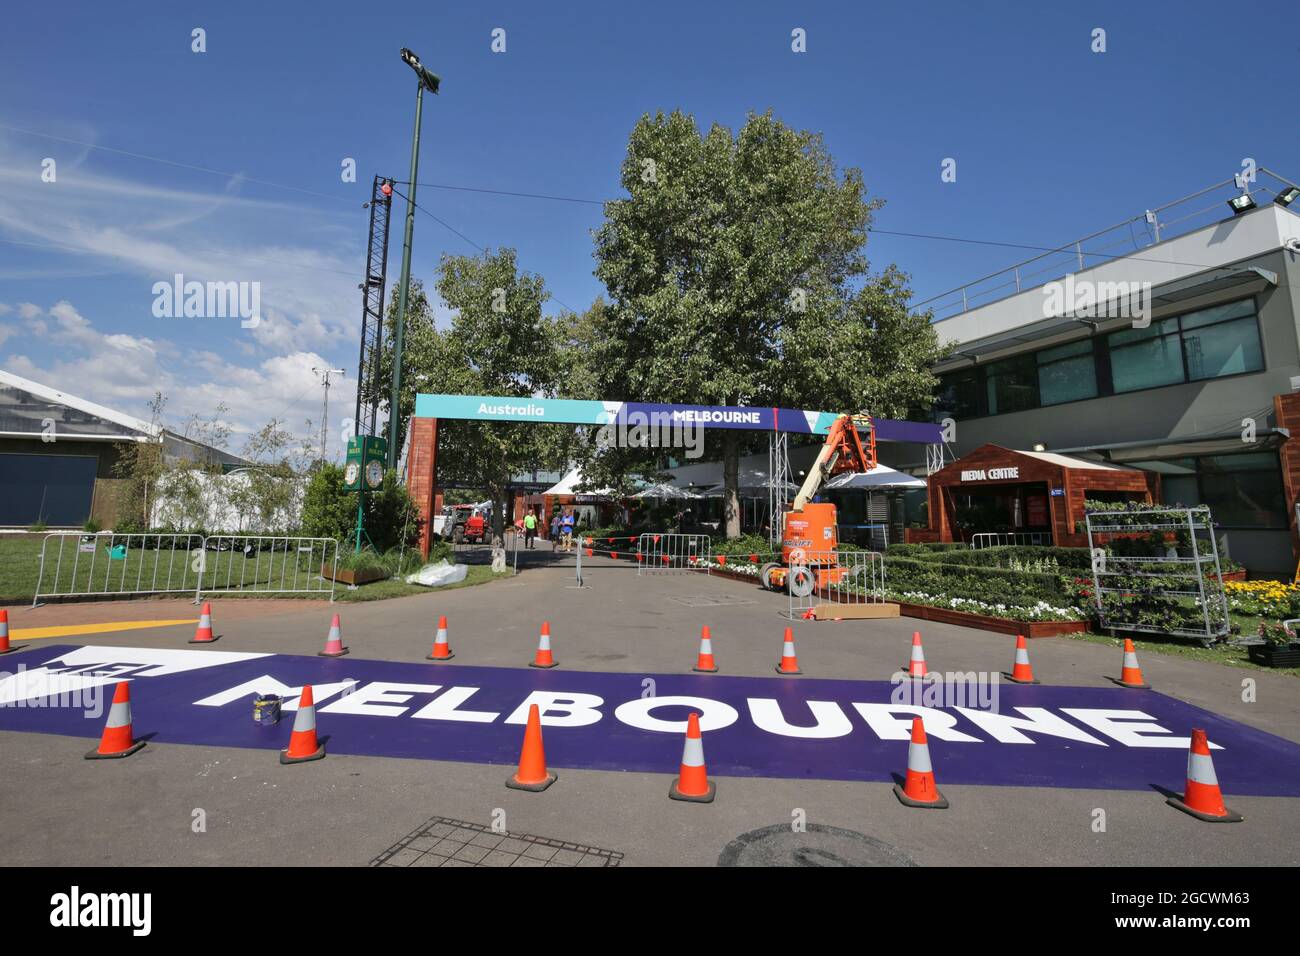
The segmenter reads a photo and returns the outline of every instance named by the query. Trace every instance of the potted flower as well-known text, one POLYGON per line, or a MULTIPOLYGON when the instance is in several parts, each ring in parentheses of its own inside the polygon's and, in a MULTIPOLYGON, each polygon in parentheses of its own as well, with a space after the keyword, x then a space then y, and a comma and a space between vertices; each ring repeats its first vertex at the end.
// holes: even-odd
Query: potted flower
POLYGON ((1281 622, 1262 621, 1259 626, 1258 635, 1265 640, 1263 644, 1252 645, 1248 647, 1248 655, 1252 662, 1270 667, 1300 667, 1300 642, 1296 638, 1292 629, 1297 620, 1281 622))

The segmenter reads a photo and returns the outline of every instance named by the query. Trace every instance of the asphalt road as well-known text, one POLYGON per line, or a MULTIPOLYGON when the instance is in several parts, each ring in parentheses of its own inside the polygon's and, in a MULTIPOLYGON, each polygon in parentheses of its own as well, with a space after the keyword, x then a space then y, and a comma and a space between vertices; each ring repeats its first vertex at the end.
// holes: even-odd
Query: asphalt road
MULTIPOLYGON (((1300 863, 1299 799, 1232 796, 1231 781, 1222 780, 1229 804, 1248 818, 1240 825, 1205 825, 1169 807, 1158 792, 973 786, 939 783, 953 808, 943 812, 908 810, 895 800, 887 783, 715 776, 719 798, 708 806, 667 800, 674 766, 660 774, 563 769, 558 783, 539 795, 505 788, 511 766, 340 755, 300 767, 281 767, 271 751, 155 742, 124 761, 85 761, 86 738, 0 731, 0 856, 10 865, 291 864, 364 866, 434 816, 487 824, 503 818, 507 830, 622 853, 624 865, 715 865, 730 842, 753 830, 788 825, 797 817, 878 840, 874 856, 850 838, 823 834, 761 842, 747 860, 827 865, 876 859, 930 865, 1247 865, 1300 863), (1106 832, 1094 832, 1095 810, 1105 810, 1106 832), (207 832, 194 832, 193 821, 201 809, 207 832)), ((779 654, 785 598, 736 582, 693 574, 637 576, 632 566, 585 559, 587 589, 574 589, 572 568, 531 567, 517 577, 473 588, 341 607, 345 638, 354 658, 421 662, 428 652, 437 615, 448 615, 456 666, 522 667, 531 658, 540 621, 550 620, 556 655, 564 669, 632 673, 687 672, 693 663, 701 624, 709 623, 724 674, 769 677, 779 654)), ((1300 741, 1300 687, 1294 678, 1148 654, 1141 665, 1158 691, 1293 741, 1300 741), (1257 681, 1256 702, 1242 701, 1242 679, 1257 681)), ((915 621, 906 618, 866 622, 795 622, 801 665, 810 676, 884 681, 904 662, 915 621)), ((315 654, 322 644, 332 608, 319 602, 215 601, 217 650, 315 654)), ((1065 639, 1032 641, 1033 668, 1044 683, 1106 688, 1119 666, 1117 649, 1065 639)), ((1012 644, 1008 636, 925 622, 926 656, 932 669, 1003 671, 1009 668, 1012 644)), ((86 621, 185 617, 195 610, 179 601, 10 610, 12 628, 86 621)), ((190 649, 191 625, 57 639, 66 643, 190 649)))

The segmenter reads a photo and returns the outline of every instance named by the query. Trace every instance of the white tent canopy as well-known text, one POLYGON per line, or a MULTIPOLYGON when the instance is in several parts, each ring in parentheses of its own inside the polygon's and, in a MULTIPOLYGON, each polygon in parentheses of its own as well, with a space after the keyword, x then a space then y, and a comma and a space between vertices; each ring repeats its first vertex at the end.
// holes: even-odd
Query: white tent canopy
POLYGON ((924 480, 898 471, 882 464, 878 464, 868 472, 850 473, 843 473, 832 478, 823 486, 829 490, 901 490, 924 489, 928 486, 924 480))
POLYGON ((584 495, 588 496, 614 498, 616 493, 611 489, 607 488, 581 492, 577 490, 577 486, 582 483, 583 478, 581 468, 572 468, 558 483, 541 493, 545 495, 568 496, 584 495))

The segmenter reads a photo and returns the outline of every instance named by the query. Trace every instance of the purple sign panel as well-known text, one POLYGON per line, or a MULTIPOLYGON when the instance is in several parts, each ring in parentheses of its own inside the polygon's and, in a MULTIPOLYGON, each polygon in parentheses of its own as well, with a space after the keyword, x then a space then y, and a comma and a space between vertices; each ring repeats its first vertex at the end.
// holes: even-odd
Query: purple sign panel
POLYGON ((1207 729, 1220 782, 1227 794, 1300 796, 1300 745, 1155 692, 1107 688, 999 685, 992 705, 974 692, 966 702, 899 701, 903 686, 887 682, 492 668, 228 652, 91 646, 51 646, 22 651, 0 661, 0 729, 90 737, 101 733, 114 683, 130 679, 135 734, 155 742, 274 749, 286 747, 292 719, 268 726, 253 721, 252 699, 259 694, 281 694, 291 715, 303 684, 314 685, 318 727, 331 753, 504 764, 516 762, 530 704, 541 707, 548 761, 555 768, 676 773, 687 713, 700 713, 708 768, 713 775, 887 781, 904 771, 911 717, 924 716, 939 783, 1181 791, 1191 727, 1207 729))

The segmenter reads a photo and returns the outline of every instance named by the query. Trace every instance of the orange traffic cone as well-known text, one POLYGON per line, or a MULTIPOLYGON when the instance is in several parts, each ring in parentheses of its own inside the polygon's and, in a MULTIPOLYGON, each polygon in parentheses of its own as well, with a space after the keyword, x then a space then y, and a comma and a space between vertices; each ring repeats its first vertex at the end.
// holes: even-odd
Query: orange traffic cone
POLYGON ((447 621, 445 616, 440 616, 435 638, 431 652, 426 659, 436 661, 444 661, 452 659, 454 655, 449 645, 447 630, 447 621))
POLYGON ((913 633, 910 660, 906 672, 908 677, 921 680, 932 680, 925 660, 920 633, 918 631, 913 633))
POLYGON ((1017 635, 1016 647, 1013 668, 1010 673, 1003 672, 1003 676, 1014 683, 1025 684, 1036 684, 1041 683, 1033 675, 1027 652, 1026 640, 1024 635, 1017 635))
POLYGON ((717 786, 708 780, 703 749, 702 739, 697 713, 692 712, 689 716, 683 754, 679 770, 679 778, 671 785, 669 795, 671 799, 690 802, 707 803, 714 801, 717 786))
POLYGON ((713 657, 709 625, 704 625, 702 629, 699 652, 696 666, 692 669, 697 672, 712 673, 717 672, 718 668, 713 657))
POLYGON ((324 745, 317 738, 313 690, 311 685, 306 685, 303 689, 295 719, 288 749, 280 751, 280 764, 300 763, 321 759, 326 755, 324 745))
POLYGON ((795 651, 792 627, 785 627, 782 657, 775 669, 777 673, 797 675, 801 674, 795 651))
POLYGON ((133 734, 128 681, 121 681, 116 684, 113 700, 99 746, 85 755, 86 759, 100 759, 123 758, 135 753, 145 746, 146 741, 134 739, 133 734))
POLYGON ((906 776, 903 786, 895 784, 894 793, 905 806, 919 808, 947 809, 950 804, 937 789, 929 753, 927 738, 921 717, 914 717, 911 738, 908 751, 906 776))
POLYGON ((531 704, 517 773, 506 781, 506 786, 515 789, 537 792, 545 790, 557 779, 557 775, 548 771, 546 765, 541 727, 539 705, 531 704))
POLYGON ((20 649, 20 646, 11 646, 9 637, 8 616, 8 611, 4 608, 0 608, 0 655, 6 654, 20 649))
POLYGON ((1190 741, 1185 789, 1183 797, 1169 796, 1167 803, 1205 822, 1240 822, 1244 820, 1243 816, 1225 807, 1213 764, 1206 733, 1204 729, 1193 729, 1190 741))
POLYGON ((1139 689, 1149 689, 1151 685, 1145 682, 1137 660, 1135 648, 1131 639, 1125 638, 1121 678, 1108 678, 1113 682, 1123 687, 1139 689))
POLYGON ((340 617, 336 612, 333 616, 325 647, 317 656, 336 658, 349 654, 349 648, 342 645, 340 617))
POLYGON ((194 637, 190 639, 189 643, 195 644, 215 642, 219 638, 213 633, 210 602, 205 601, 202 606, 200 619, 194 637))
POLYGON ((553 668, 559 664, 553 657, 550 642, 550 631, 549 622, 542 622, 538 645, 534 661, 530 662, 529 666, 537 668, 553 668))

